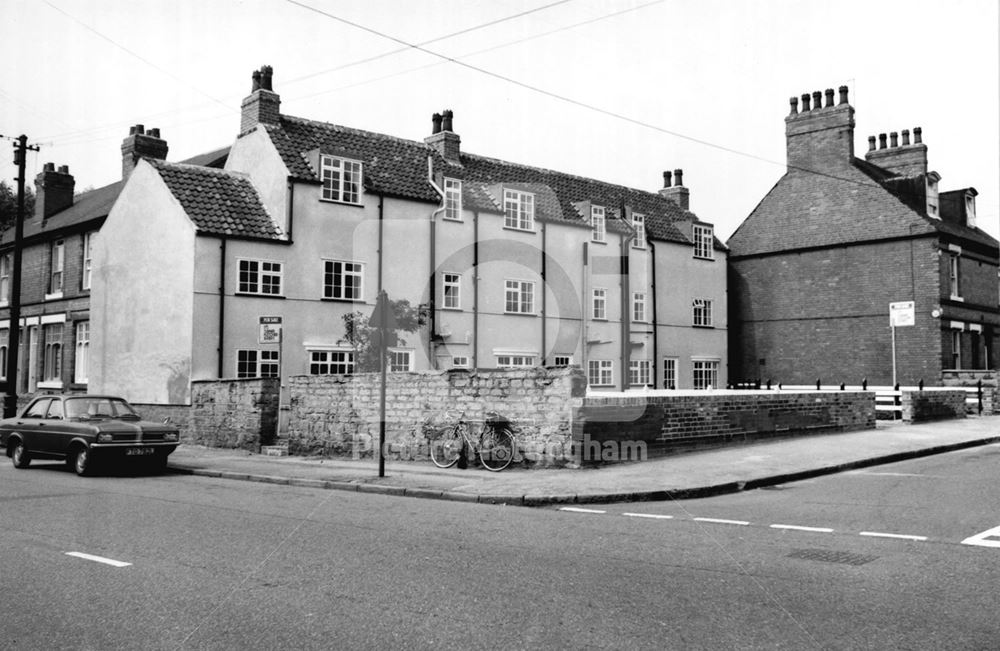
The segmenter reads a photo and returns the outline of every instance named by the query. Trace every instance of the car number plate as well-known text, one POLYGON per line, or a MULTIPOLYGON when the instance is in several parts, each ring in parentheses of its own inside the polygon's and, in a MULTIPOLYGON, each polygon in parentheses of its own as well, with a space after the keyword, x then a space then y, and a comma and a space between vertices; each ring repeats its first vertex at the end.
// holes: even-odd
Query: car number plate
POLYGON ((125 452, 126 456, 132 456, 151 455, 156 451, 152 448, 127 448, 125 452))

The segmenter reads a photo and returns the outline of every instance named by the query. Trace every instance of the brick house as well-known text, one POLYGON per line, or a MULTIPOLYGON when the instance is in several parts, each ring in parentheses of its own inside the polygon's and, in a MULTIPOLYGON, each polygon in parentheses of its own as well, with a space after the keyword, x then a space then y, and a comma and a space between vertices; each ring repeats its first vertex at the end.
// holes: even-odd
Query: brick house
POLYGON ((450 110, 433 117, 431 134, 421 142, 282 114, 269 66, 254 73, 251 94, 243 100, 241 126, 222 173, 208 173, 195 167, 151 161, 139 163, 109 216, 98 254, 95 277, 95 380, 102 391, 127 392, 140 402, 181 405, 189 400, 189 381, 210 378, 352 373, 356 368, 355 352, 347 340, 342 317, 350 313, 370 314, 380 291, 428 308, 428 325, 390 351, 392 371, 580 364, 596 388, 721 386, 726 382, 726 247, 714 237, 712 225, 691 214, 681 170, 665 173, 663 189, 649 192, 463 152, 450 110), (264 328, 281 325, 281 340, 262 338, 264 328), (140 267, 146 283, 131 282, 140 267))
MULTIPOLYGON (((83 392, 87 390, 90 375, 91 293, 93 275, 93 251, 100 229, 137 161, 143 158, 165 158, 168 148, 157 129, 146 130, 138 124, 122 143, 122 179, 99 188, 76 194, 74 178, 67 167, 46 163, 35 179, 36 199, 34 214, 26 216, 23 231, 18 376, 13 387, 19 395, 29 395, 39 390, 83 392)), ((9 334, 14 228, 0 234, 0 380, 6 382, 9 334)), ((224 161, 226 150, 218 150, 190 159, 193 164, 219 166, 224 161)))
POLYGON ((976 226, 976 189, 939 190, 941 175, 928 169, 927 148, 920 128, 870 137, 864 160, 854 156, 854 109, 848 102, 848 87, 841 87, 836 104, 833 89, 815 93, 791 99, 791 113, 786 117, 787 171, 727 242, 730 252, 731 375, 738 379, 762 379, 794 384, 829 382, 891 384, 893 377, 892 330, 889 319, 889 303, 914 302, 915 325, 895 328, 896 376, 901 384, 938 383, 960 370, 973 377, 995 367, 1000 310, 998 306, 998 241, 976 226))

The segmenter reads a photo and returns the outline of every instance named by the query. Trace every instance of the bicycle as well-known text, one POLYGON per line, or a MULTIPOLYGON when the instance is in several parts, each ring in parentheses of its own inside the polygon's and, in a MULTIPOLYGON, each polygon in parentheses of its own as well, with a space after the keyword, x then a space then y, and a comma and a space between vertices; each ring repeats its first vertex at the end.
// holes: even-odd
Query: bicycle
POLYGON ((470 434, 470 423, 462 415, 453 429, 445 432, 430 442, 430 455, 434 464, 442 469, 454 466, 469 448, 478 455, 483 467, 490 471, 497 472, 505 469, 512 463, 517 447, 516 440, 511 430, 509 421, 495 412, 488 412, 477 438, 472 438, 470 434))

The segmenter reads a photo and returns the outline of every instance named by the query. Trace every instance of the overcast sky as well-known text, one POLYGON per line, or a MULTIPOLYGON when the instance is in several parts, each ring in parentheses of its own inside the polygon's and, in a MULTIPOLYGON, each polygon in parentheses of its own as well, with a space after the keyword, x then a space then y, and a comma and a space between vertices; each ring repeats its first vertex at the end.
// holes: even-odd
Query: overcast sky
MULTIPOLYGON (((976 187, 980 226, 997 237, 1000 194, 998 2, 987 0, 378 0, 0 0, 0 133, 8 137, 24 134, 42 150, 28 157, 29 183, 46 162, 69 166, 78 190, 105 185, 120 178, 120 145, 131 124, 159 127, 170 148, 168 160, 178 160, 230 144, 237 134, 241 99, 250 92, 252 70, 271 64, 283 113, 419 140, 430 134, 432 113, 450 108, 465 151, 654 191, 662 187, 662 171, 683 168, 693 210, 727 239, 785 171, 784 121, 791 96, 847 84, 856 113, 855 150, 862 157, 870 135, 922 126, 931 169, 942 175, 941 190, 976 187)), ((10 182, 16 175, 10 152, 1 157, 0 177, 10 182)))

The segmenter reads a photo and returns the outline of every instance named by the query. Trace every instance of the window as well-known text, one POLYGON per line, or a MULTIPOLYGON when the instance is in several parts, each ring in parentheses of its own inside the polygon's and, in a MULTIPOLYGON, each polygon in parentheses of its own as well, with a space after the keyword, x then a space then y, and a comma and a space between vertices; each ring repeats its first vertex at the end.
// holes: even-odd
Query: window
POLYGON ((592 291, 592 318, 595 319, 603 320, 607 319, 607 290, 603 288, 594 288, 592 291))
POLYGON ((51 269, 49 295, 58 295, 62 293, 63 289, 65 254, 65 247, 63 239, 52 243, 50 269, 51 269))
POLYGON ((75 356, 74 383, 87 383, 89 372, 89 349, 90 327, 89 321, 83 321, 77 323, 75 327, 75 356))
POLYGON ((11 268, 11 256, 8 254, 0 256, 0 304, 5 304, 9 303, 11 286, 10 282, 11 268))
POLYGON ((534 366, 534 356, 528 355, 497 355, 496 358, 498 368, 522 368, 534 366))
POLYGON ((61 381, 62 363, 62 348, 63 324, 58 323, 56 324, 48 324, 43 327, 44 346, 43 367, 43 381, 53 383, 61 381))
POLYGON ((86 233, 83 238, 83 263, 81 283, 81 288, 86 290, 91 288, 92 265, 92 250, 97 231, 89 233, 86 233))
POLYGON ((533 299, 534 293, 534 283, 529 281, 505 280, 505 312, 513 314, 534 314, 534 309, 533 299))
POLYGON ((952 330, 952 369, 962 369, 962 357, 961 353, 962 339, 962 332, 959 330, 952 330))
POLYGON ((976 219, 975 196, 969 193, 965 198, 966 225, 971 228, 976 228, 976 219))
POLYGON ((957 298, 961 296, 960 291, 960 275, 959 256, 954 254, 949 256, 949 280, 950 294, 952 298, 957 298))
POLYGON ((282 292, 282 263, 278 262, 258 260, 240 259, 238 263, 239 268, 238 287, 237 292, 241 294, 247 294, 271 296, 279 296, 282 292))
POLYGON ((694 225, 693 229, 695 244, 694 256, 697 258, 708 259, 714 259, 714 243, 713 230, 711 226, 694 225))
POLYGON ((452 359, 452 367, 457 368, 468 368, 470 364, 469 358, 466 356, 454 356, 452 359))
POLYGON ((407 372, 413 370, 413 351, 402 349, 389 349, 388 354, 389 372, 407 372))
POLYGON ((635 231, 635 236, 632 245, 636 248, 646 248, 645 218, 643 214, 632 213, 632 225, 635 231))
POLYGON ((320 351, 310 351, 310 361, 309 374, 314 375, 350 375, 354 373, 355 365, 354 351, 322 350, 320 351))
POLYGON ((613 386, 613 361, 609 360, 588 360, 588 383, 592 386, 613 386))
POLYGON ((663 358, 663 388, 672 390, 677 389, 677 358, 663 358))
POLYGON ((556 355, 554 358, 554 366, 561 367, 568 366, 572 364, 572 356, 560 355, 556 355))
POLYGON ((504 190, 505 227, 523 230, 533 230, 534 210, 534 194, 513 190, 504 190))
POLYGON ((646 294, 642 292, 633 292, 633 304, 632 317, 634 322, 643 322, 647 321, 646 306, 647 301, 646 294))
POLYGON ((592 206, 591 211, 592 241, 599 242, 606 242, 606 221, 605 208, 601 206, 592 206))
POLYGON ((712 327, 712 301, 709 299, 694 299, 693 304, 693 326, 712 327))
POLYGON ((237 378, 271 378, 280 376, 279 350, 250 350, 237 350, 237 378))
POLYGON ((443 308, 450 309, 460 309, 460 293, 461 275, 453 273, 443 273, 443 308))
POLYGON ((257 377, 258 369, 258 359, 256 350, 237 350, 237 363, 236 378, 253 378, 257 377))
POLYGON ((444 218, 454 220, 462 220, 462 184, 460 180, 445 178, 444 182, 445 206, 444 218))
POLYGON ((323 297, 327 299, 346 300, 362 300, 363 294, 363 264, 355 262, 324 260, 324 282, 323 297))
POLYGON ((2 329, 0 332, 0 380, 6 380, 7 364, 7 354, 8 350, 7 343, 9 340, 9 329, 2 329))
POLYGON ((359 204, 362 184, 362 162, 323 155, 320 163, 322 184, 322 199, 347 203, 359 204))
POLYGON ((651 383, 651 369, 649 360, 630 360, 629 365, 629 382, 630 386, 649 386, 651 383))
POLYGON ((712 360, 693 360, 693 385, 695 389, 712 389, 718 386, 718 378, 719 362, 712 360))

